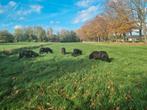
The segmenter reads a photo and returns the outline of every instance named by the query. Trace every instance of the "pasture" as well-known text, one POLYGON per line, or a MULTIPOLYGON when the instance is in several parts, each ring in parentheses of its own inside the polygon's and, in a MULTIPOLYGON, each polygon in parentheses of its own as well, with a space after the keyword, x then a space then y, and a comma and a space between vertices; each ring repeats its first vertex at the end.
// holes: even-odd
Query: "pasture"
POLYGON ((0 109, 11 110, 77 110, 147 110, 147 46, 134 46, 114 44, 100 43, 35 43, 14 43, 10 44, 0 44, 0 53, 4 50, 11 50, 15 54, 7 55, 1 55, 0 58, 0 109), (43 54, 36 58, 26 59, 27 58, 18 59, 18 54, 19 49, 25 47, 30 48, 39 53, 39 47, 43 46, 52 48, 54 53, 52 54, 43 54), (97 50, 103 50, 108 52, 109 56, 113 59, 111 63, 101 61, 97 60, 89 60, 88 57, 91 52, 97 50), (66 48, 69 53, 75 48, 81 49, 83 51, 83 55, 76 57, 69 55, 62 55, 60 51, 62 47, 66 48))

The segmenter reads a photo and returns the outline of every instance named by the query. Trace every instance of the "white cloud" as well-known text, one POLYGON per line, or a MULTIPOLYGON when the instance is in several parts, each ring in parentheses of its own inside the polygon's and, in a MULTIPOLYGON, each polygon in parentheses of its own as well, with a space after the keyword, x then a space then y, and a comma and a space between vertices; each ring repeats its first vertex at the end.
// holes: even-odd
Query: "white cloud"
POLYGON ((96 6, 92 6, 88 8, 79 12, 78 13, 78 14, 74 20, 74 22, 72 23, 78 24, 76 23, 84 22, 90 19, 95 15, 98 10, 98 7, 96 6))
POLYGON ((14 29, 22 29, 24 27, 20 25, 16 25, 15 24, 14 29))
POLYGON ((8 4, 8 6, 15 7, 17 3, 13 1, 10 1, 8 4))
POLYGON ((43 7, 44 6, 38 5, 32 5, 30 6, 33 13, 34 12, 40 13, 43 7))
POLYGON ((52 19, 49 23, 53 25, 56 25, 60 23, 60 21, 53 20, 52 19))
POLYGON ((2 13, 11 11, 12 9, 16 7, 17 3, 13 1, 9 1, 6 5, 1 5, 0 3, 0 14, 2 14, 2 13))
POLYGON ((17 13, 17 15, 25 16, 29 14, 31 14, 32 11, 30 10, 18 10, 17 13))
POLYGON ((81 10, 77 12, 77 15, 73 21, 74 24, 81 23, 85 22, 91 19, 97 15, 97 14, 102 12, 104 7, 101 1, 102 0, 79 0, 76 4, 77 7, 80 7, 81 10))
POLYGON ((41 11, 43 7, 44 6, 38 5, 31 5, 30 4, 29 9, 25 9, 17 11, 17 15, 24 16, 26 16, 32 13, 41 13, 41 11))
POLYGON ((98 0, 81 0, 79 1, 75 4, 79 7, 88 7, 93 3, 97 1, 98 0))

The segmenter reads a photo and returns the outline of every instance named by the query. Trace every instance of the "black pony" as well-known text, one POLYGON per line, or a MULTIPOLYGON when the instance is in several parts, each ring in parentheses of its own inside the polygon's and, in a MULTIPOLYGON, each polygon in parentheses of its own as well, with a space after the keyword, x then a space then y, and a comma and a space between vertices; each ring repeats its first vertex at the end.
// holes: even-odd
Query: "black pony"
POLYGON ((89 56, 89 59, 93 59, 97 60, 98 59, 104 61, 111 62, 111 61, 107 53, 108 52, 102 51, 96 51, 92 52, 89 56))
POLYGON ((31 50, 23 50, 19 52, 19 58, 25 58, 23 57, 27 58, 31 58, 39 56, 39 54, 31 50))
POLYGON ((51 48, 45 47, 47 48, 40 48, 39 54, 40 52, 40 54, 47 53, 53 53, 53 50, 51 48))

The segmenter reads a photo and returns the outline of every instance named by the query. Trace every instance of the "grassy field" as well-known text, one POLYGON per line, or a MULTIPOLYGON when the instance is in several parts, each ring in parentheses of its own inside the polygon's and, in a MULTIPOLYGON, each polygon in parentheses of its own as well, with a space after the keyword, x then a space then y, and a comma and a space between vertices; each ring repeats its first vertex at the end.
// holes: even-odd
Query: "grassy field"
POLYGON ((15 49, 26 47, 31 47, 29 46, 33 47, 31 46, 37 46, 46 44, 48 43, 40 43, 42 42, 38 43, 32 42, 33 43, 24 42, 21 42, 17 43, 12 43, 14 44, 10 43, 0 43, 0 51, 4 50, 15 49))
POLYGON ((113 44, 84 43, 50 43, 46 44, 34 43, 17 43, 15 44, 0 44, 0 51, 7 50, 15 51, 15 53, 8 56, 1 55, 0 58, 0 110, 54 110, 147 110, 147 46, 132 46, 113 44), (54 54, 45 54, 40 56, 36 58, 28 59, 23 59, 19 60, 17 52, 21 47, 27 47, 33 49, 38 53, 40 45, 44 45, 50 47, 54 50, 54 54), (110 63, 100 61, 90 60, 88 59, 88 55, 95 50, 102 50, 107 51, 110 57, 113 58, 112 62, 110 63), (74 48, 78 48, 83 50, 83 55, 75 58, 70 55, 61 55, 60 50, 61 47, 65 47, 69 53, 74 48))

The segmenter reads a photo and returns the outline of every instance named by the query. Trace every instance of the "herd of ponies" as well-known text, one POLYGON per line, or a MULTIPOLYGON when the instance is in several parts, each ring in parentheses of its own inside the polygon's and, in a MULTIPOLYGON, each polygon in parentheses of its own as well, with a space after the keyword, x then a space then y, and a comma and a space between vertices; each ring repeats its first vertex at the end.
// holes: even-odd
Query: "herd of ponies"
MULTIPOLYGON (((19 59, 24 58, 31 58, 39 56, 41 54, 47 53, 48 55, 48 53, 52 54, 54 53, 52 49, 48 47, 42 47, 41 49, 40 47, 39 53, 36 53, 35 51, 28 49, 22 49, 19 53, 19 59)), ((112 62, 111 61, 107 52, 105 51, 94 51, 89 54, 89 59, 100 60, 108 62, 112 62)), ((78 57, 78 56, 82 55, 82 50, 78 49, 73 49, 73 51, 71 52, 67 52, 65 48, 61 48, 61 54, 66 55, 66 54, 70 54, 74 57, 78 57)))

